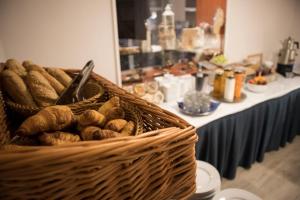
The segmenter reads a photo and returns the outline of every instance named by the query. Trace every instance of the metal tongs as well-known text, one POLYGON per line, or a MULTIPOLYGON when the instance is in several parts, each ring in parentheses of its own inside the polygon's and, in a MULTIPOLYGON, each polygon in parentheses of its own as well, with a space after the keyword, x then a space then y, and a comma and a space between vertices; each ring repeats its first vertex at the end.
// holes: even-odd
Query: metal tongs
POLYGON ((77 102, 82 100, 85 98, 84 97, 80 95, 83 87, 84 86, 93 70, 94 66, 94 64, 92 60, 89 60, 77 76, 73 79, 71 83, 63 92, 56 102, 56 105, 64 105, 77 102))

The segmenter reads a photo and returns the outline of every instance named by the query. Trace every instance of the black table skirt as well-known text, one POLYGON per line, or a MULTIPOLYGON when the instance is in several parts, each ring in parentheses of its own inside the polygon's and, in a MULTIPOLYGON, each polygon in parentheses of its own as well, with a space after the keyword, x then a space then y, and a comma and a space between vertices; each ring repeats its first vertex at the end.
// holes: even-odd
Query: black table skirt
POLYGON ((196 145, 196 158, 210 163, 217 168, 221 176, 225 177, 229 179, 234 179, 237 167, 242 166, 249 169, 254 161, 262 162, 264 158, 264 153, 269 151, 276 150, 285 146, 287 142, 292 142, 295 136, 300 133, 300 88, 281 97, 263 102, 243 111, 230 115, 224 117, 214 121, 198 129, 197 132, 199 139, 196 145))

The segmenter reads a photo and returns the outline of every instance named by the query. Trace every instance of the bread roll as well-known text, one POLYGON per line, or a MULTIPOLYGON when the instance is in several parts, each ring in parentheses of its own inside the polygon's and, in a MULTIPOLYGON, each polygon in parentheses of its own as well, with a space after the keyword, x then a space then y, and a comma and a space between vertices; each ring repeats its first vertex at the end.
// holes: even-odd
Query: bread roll
POLYGON ((58 132, 50 133, 44 133, 39 136, 39 141, 40 139, 41 144, 46 145, 56 145, 67 144, 71 143, 78 142, 80 141, 80 137, 71 133, 56 131, 58 132))
POLYGON ((9 59, 5 62, 7 63, 5 64, 7 69, 11 70, 18 74, 19 76, 24 77, 26 76, 26 71, 24 67, 16 60, 14 59, 9 59))
POLYGON ((60 94, 64 91, 65 87, 57 80, 46 71, 45 69, 38 65, 32 64, 34 65, 30 65, 26 67, 27 71, 33 71, 33 70, 37 71, 43 75, 47 80, 50 84, 55 90, 58 94, 60 94))
POLYGON ((54 131, 59 131, 70 126, 74 123, 75 119, 75 115, 74 117, 72 110, 67 106, 52 106, 43 109, 36 114, 28 118, 24 121, 16 132, 17 134, 22 135, 34 135, 38 133, 54 131))
POLYGON ((19 104, 26 105, 30 106, 37 107, 37 106, 32 97, 29 90, 24 82, 20 76, 13 71, 11 70, 4 70, 1 74, 1 80, 2 88, 11 98, 14 102, 19 104))
POLYGON ((68 87, 72 81, 72 78, 66 73, 62 70, 58 68, 47 68, 47 72, 55 78, 62 84, 66 87, 68 87))
POLYGON ((81 136, 83 140, 100 140, 110 138, 116 137, 120 134, 111 130, 104 130, 100 128, 93 126, 89 126, 85 128, 84 128, 82 132, 81 131, 81 136))
POLYGON ((38 106, 43 106, 43 107, 47 106, 54 105, 58 97, 57 93, 56 92, 49 83, 44 76, 37 71, 29 71, 26 78, 26 82, 32 95, 38 106))
POLYGON ((113 120, 112 120, 106 123, 108 124, 105 125, 105 129, 114 130, 112 131, 120 132, 124 127, 127 123, 127 121, 123 119, 115 119, 113 120))

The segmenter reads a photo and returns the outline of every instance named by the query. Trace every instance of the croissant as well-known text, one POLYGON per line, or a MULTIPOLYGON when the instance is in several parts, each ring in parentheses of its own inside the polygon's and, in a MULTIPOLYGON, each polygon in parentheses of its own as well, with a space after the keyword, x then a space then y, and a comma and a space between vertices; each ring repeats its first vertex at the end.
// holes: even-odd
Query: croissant
POLYGON ((71 143, 78 142, 81 140, 79 136, 77 135, 71 134, 73 133, 62 132, 56 131, 58 132, 50 133, 43 133, 43 134, 39 136, 39 141, 40 139, 41 144, 46 145, 55 145, 66 144, 71 143))
POLYGON ((68 106, 52 106, 43 109, 36 114, 28 118, 23 122, 19 128, 16 133, 20 135, 34 135, 38 133, 43 132, 58 131, 63 129, 72 125, 75 120, 75 118, 71 110, 68 106))
POLYGON ((8 59, 6 62, 6 68, 13 71, 21 77, 27 76, 26 75, 26 71, 25 69, 17 60, 13 59, 8 59))
POLYGON ((26 67, 27 71, 32 71, 32 70, 40 72, 47 80, 50 84, 55 90, 58 94, 60 94, 64 91, 65 87, 57 80, 46 71, 45 69, 38 65, 32 64, 33 65, 29 65, 26 67))
POLYGON ((129 136, 133 135, 135 127, 135 125, 133 121, 129 121, 129 123, 128 121, 124 127, 121 132, 121 136, 129 136))
POLYGON ((98 110, 98 112, 99 112, 104 115, 106 116, 108 111, 112 108, 115 107, 119 107, 120 105, 120 101, 119 97, 112 97, 112 98, 104 103, 98 110))
POLYGON ((113 120, 112 120, 106 123, 108 124, 105 125, 105 129, 114 130, 112 131, 120 132, 124 127, 127 123, 127 121, 123 119, 115 119, 113 120))
POLYGON ((115 119, 124 119, 125 115, 125 113, 124 109, 123 109, 120 107, 114 107, 112 108, 107 112, 106 119, 108 121, 115 119))
POLYGON ((81 131, 81 136, 83 140, 100 140, 110 138, 116 137, 120 134, 111 130, 106 130, 93 126, 89 126, 85 128, 84 128, 82 132, 81 131))
POLYGON ((79 125, 84 127, 85 126, 92 126, 90 125, 97 126, 104 126, 105 120, 105 116, 95 110, 85 110, 78 118, 78 123, 79 125))

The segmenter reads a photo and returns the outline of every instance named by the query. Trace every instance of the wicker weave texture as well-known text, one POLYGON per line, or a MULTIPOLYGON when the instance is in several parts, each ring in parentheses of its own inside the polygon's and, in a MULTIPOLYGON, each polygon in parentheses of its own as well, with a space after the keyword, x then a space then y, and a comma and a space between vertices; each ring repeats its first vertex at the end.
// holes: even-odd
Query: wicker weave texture
POLYGON ((55 148, 47 147, 32 147, 24 149, 14 150, 8 150, 0 152, 1 161, 0 162, 0 195, 1 199, 12 199, 16 198, 29 199, 39 199, 43 198, 60 199, 64 198, 69 199, 136 199, 166 199, 174 197, 179 198, 183 198, 189 196, 194 190, 195 171, 194 164, 194 144, 196 137, 192 128, 180 129, 174 128, 163 129, 130 138, 125 138, 112 139, 108 141, 76 143, 72 145, 60 146, 55 148), (172 140, 176 137, 176 141, 172 140))
MULTIPOLYGON (((197 139, 194 128, 183 120, 172 114, 125 91, 97 74, 92 74, 93 78, 98 82, 112 95, 120 96, 121 100, 135 107, 141 114, 144 134, 132 137, 122 137, 99 141, 89 141, 51 147, 12 147, 0 149, 0 199, 119 199, 187 199, 195 190, 195 143, 197 139)), ((0 131, 7 125, 5 121, 0 121, 0 131)), ((0 101, 0 119, 6 114, 1 111, 3 106, 0 101)))

